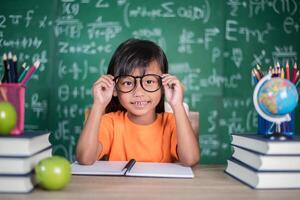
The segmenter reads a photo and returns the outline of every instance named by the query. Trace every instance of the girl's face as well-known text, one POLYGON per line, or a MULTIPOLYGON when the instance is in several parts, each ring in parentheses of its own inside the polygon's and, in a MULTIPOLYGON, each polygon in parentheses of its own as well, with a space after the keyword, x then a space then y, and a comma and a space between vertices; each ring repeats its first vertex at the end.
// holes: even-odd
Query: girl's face
MULTIPOLYGON (((154 121, 156 117, 155 111, 156 107, 160 101, 162 93, 162 88, 154 92, 148 92, 144 90, 140 83, 140 79, 136 79, 136 85, 134 89, 128 93, 124 93, 117 91, 118 98, 122 106, 126 109, 128 113, 128 117, 132 120, 138 123, 146 123, 144 124, 150 123, 154 121)), ((152 61, 146 69, 145 74, 137 68, 133 71, 130 75, 137 77, 145 75, 150 74, 162 75, 162 71, 156 61, 152 61)))

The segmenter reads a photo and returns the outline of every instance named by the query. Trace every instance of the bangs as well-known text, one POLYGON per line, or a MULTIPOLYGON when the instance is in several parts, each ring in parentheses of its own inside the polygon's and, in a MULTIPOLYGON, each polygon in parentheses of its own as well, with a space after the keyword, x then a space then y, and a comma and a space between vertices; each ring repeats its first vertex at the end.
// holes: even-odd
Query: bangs
POLYGON ((136 69, 140 70, 141 74, 145 74, 147 68, 152 62, 156 61, 160 68, 163 73, 167 73, 167 64, 165 56, 163 52, 160 48, 151 41, 131 40, 125 46, 121 45, 117 55, 114 64, 114 73, 113 71, 114 76, 124 75, 128 75, 132 73, 136 69))

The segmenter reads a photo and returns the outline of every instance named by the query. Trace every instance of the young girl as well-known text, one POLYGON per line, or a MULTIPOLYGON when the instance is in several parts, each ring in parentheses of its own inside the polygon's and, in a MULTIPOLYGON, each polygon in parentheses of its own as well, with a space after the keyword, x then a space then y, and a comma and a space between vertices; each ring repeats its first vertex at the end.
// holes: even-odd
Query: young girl
POLYGON ((168 63, 165 55, 161 48, 154 43, 150 41, 134 39, 129 39, 119 46, 112 57, 109 65, 107 74, 100 77, 93 85, 93 91, 94 101, 88 118, 83 129, 77 145, 77 161, 81 164, 91 164, 105 156, 110 160, 118 160, 120 161, 129 160, 133 158, 137 161, 150 162, 179 162, 185 165, 191 166, 195 164, 199 161, 199 148, 197 139, 194 133, 183 105, 183 96, 184 90, 180 81, 174 76, 167 74, 168 68, 168 63), (165 99, 173 109, 173 113, 164 113, 164 103, 165 99))

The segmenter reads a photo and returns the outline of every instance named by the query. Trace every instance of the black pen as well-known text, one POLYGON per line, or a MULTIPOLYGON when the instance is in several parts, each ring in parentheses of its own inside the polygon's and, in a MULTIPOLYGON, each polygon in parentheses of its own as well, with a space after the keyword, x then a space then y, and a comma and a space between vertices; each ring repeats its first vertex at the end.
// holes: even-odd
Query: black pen
POLYGON ((3 83, 7 82, 8 71, 7 66, 8 62, 7 64, 7 56, 5 52, 3 55, 3 65, 4 71, 3 76, 1 82, 3 83))
POLYGON ((15 73, 13 61, 13 57, 11 52, 9 52, 8 55, 8 64, 9 68, 8 69, 10 70, 8 70, 10 77, 10 81, 7 82, 14 83, 15 81, 15 73))
POLYGON ((13 81, 11 75, 11 68, 9 64, 7 64, 7 72, 8 70, 7 77, 7 83, 12 83, 13 81))
POLYGON ((121 170, 124 171, 125 171, 125 173, 130 171, 133 166, 136 162, 136 160, 134 159, 130 159, 123 169, 121 170))
POLYGON ((13 66, 14 70, 13 68, 14 74, 14 82, 17 83, 18 82, 18 78, 17 65, 17 58, 15 54, 13 57, 13 66))

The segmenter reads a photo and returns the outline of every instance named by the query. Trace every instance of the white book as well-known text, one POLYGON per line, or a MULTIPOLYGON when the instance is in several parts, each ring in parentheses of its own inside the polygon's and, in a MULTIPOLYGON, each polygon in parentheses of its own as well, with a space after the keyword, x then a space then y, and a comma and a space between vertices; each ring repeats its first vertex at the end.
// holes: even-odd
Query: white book
POLYGON ((300 188, 300 171, 258 171, 234 159, 227 160, 227 167, 225 170, 225 172, 244 183, 256 189, 283 189, 300 188))
POLYGON ((255 134, 232 134, 232 140, 231 144, 264 154, 290 155, 300 155, 300 137, 296 136, 291 139, 281 140, 278 139, 274 140, 267 138, 261 135, 255 134))
POLYGON ((0 174, 0 193, 27 193, 31 192, 36 184, 36 182, 33 174, 31 173, 27 173, 29 174, 21 175, 4 175, 0 174))
POLYGON ((300 170, 300 155, 268 155, 255 152, 242 148, 235 146, 233 146, 234 150, 232 157, 244 163, 257 170, 261 170, 261 171, 265 170, 274 171, 278 170, 282 171, 286 170, 287 171, 296 171, 300 170))
POLYGON ((76 162, 72 164, 72 174, 77 175, 109 175, 130 176, 153 177, 159 177, 180 178, 193 178, 194 176, 192 169, 189 167, 184 166, 177 163, 165 163, 143 162, 135 162, 135 160, 131 160, 129 161, 97 161, 92 165, 81 165, 76 162))
POLYGON ((51 142, 50 144, 48 137, 49 139, 50 132, 46 131, 26 131, 20 135, 12 136, 13 135, 5 136, 0 136, 0 156, 29 156, 34 154, 38 152, 47 147, 51 146, 51 142))
POLYGON ((52 155, 52 149, 53 148, 49 147, 48 148, 41 150, 43 151, 38 152, 31 156, 0 156, 0 174, 26 174, 32 171, 38 162, 43 159, 52 155))

